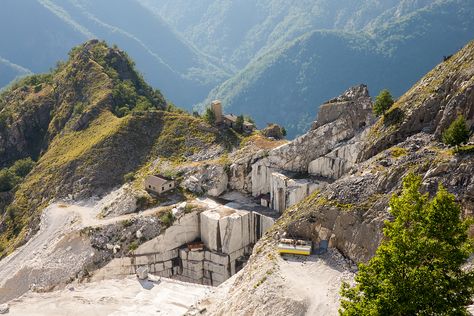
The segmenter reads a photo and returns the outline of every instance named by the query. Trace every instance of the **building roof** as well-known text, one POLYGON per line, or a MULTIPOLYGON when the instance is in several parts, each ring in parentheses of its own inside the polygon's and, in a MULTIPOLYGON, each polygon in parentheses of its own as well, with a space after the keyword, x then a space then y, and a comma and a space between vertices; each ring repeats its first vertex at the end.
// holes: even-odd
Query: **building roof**
POLYGON ((152 181, 156 186, 160 186, 170 181, 173 181, 173 179, 169 178, 159 175, 151 175, 147 176, 147 178, 148 181, 152 181))
POLYGON ((251 123, 252 122, 245 121, 243 124, 244 126, 253 128, 254 126, 255 128, 255 124, 251 123))
POLYGON ((237 116, 233 114, 226 114, 223 116, 226 120, 227 119, 233 122, 236 122, 237 118, 237 116))

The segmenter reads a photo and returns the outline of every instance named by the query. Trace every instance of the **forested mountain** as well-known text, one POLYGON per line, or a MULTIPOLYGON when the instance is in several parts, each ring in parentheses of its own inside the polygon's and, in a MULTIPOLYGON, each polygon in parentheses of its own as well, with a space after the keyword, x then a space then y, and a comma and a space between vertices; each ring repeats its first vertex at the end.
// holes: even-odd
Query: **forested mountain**
MULTIPOLYGON (((170 99, 184 106, 188 106, 204 98, 212 87, 228 76, 213 60, 201 53, 178 35, 160 18, 144 8, 135 0, 122 0, 119 5, 116 1, 65 0, 28 0, 22 1, 6 0, 1 3, 0 18, 0 56, 16 64, 35 72, 44 72, 53 67, 58 60, 67 58, 67 53, 72 47, 92 38, 103 39, 112 44, 125 48, 136 62, 138 68, 149 82, 163 90, 170 99)), ((16 74, 2 72, 2 86, 16 76, 16 74)))
POLYGON ((317 105, 350 86, 362 82, 368 84, 373 95, 383 88, 389 88, 397 97, 446 55, 452 54, 472 38, 474 31, 474 2, 458 0, 345 0, 341 1, 317 0, 286 1, 282 0, 122 0, 118 2, 110 0, 3 0, 0 15, 0 39, 4 44, 0 46, 0 88, 25 71, 44 72, 55 66, 57 60, 65 60, 71 47, 91 38, 103 39, 124 49, 137 64, 137 68, 151 85, 160 89, 173 102, 190 110, 193 106, 201 110, 214 98, 221 98, 228 112, 241 113, 253 116, 261 128, 269 121, 286 125, 290 137, 303 133, 317 110, 317 105))
POLYGON ((370 29, 375 24, 390 22, 416 10, 438 1, 422 0, 362 0, 346 0, 342 1, 320 0, 295 0, 291 1, 279 0, 205 0, 201 1, 183 0, 138 0, 142 3, 156 12, 186 38, 197 45, 204 51, 225 60, 239 68, 245 65, 256 56, 280 47, 300 36, 317 29, 329 29, 351 31, 358 31, 366 28, 370 29))
POLYGON ((204 106, 215 98, 221 98, 228 112, 251 114, 260 126, 270 122, 276 122, 286 126, 290 136, 294 136, 305 131, 317 110, 317 106, 332 96, 341 93, 346 87, 361 83, 368 84, 370 91, 375 95, 380 89, 389 88, 395 96, 399 96, 445 56, 453 53, 471 39, 474 33, 474 2, 448 1, 440 1, 387 23, 382 16, 369 23, 363 31, 319 30, 312 31, 294 40, 253 59, 242 71, 212 91, 207 100, 200 105, 204 106))

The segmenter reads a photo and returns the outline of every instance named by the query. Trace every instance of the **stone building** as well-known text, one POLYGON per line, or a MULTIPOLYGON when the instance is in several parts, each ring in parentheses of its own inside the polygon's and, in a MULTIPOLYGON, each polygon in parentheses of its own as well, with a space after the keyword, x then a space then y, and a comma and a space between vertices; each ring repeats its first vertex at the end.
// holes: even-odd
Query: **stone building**
POLYGON ((147 191, 152 192, 158 194, 158 195, 163 193, 174 189, 175 187, 175 181, 172 179, 167 178, 160 175, 150 175, 145 178, 145 182, 144 186, 147 191))
POLYGON ((223 116, 222 105, 220 100, 215 100, 211 102, 211 109, 215 116, 215 120, 216 124, 219 124, 223 122, 223 116))

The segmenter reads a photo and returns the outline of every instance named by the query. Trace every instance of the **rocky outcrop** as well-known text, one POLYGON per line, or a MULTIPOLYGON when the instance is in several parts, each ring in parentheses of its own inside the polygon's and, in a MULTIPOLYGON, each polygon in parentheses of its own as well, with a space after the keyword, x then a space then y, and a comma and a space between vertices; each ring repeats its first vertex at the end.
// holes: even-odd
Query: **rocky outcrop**
POLYGON ((260 131, 263 136, 275 139, 280 139, 284 138, 285 135, 284 135, 282 127, 276 124, 268 124, 268 126, 260 131))
POLYGON ((194 168, 192 168, 184 175, 184 179, 180 185, 185 189, 196 194, 201 195, 206 194, 212 196, 218 196, 227 190, 228 180, 228 176, 224 166, 220 165, 205 165, 194 168))
POLYGON ((474 121, 474 42, 471 42, 454 56, 436 67, 424 77, 412 88, 398 100, 395 104, 372 129, 371 133, 372 137, 367 138, 362 151, 358 160, 363 161, 375 155, 381 151, 403 141, 408 137, 417 133, 422 132, 433 134, 439 139, 442 133, 457 116, 463 114, 470 126, 474 121))
POLYGON ((271 151, 268 158, 272 167, 283 170, 307 173, 309 164, 314 160, 329 153, 335 148, 340 146, 341 142, 347 141, 361 132, 364 128, 372 123, 372 103, 366 86, 362 85, 348 89, 343 95, 324 104, 320 108, 317 119, 310 131, 302 136, 287 144, 271 151))

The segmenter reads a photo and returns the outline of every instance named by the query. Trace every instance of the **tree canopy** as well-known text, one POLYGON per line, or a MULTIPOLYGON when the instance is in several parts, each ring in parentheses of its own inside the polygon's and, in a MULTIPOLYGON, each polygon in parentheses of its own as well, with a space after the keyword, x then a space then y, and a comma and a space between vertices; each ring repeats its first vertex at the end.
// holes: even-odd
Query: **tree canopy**
POLYGON ((383 89, 376 98, 375 102, 373 106, 373 111, 375 115, 379 116, 383 114, 393 105, 394 101, 392 96, 390 92, 386 89, 383 89))
POLYGON ((472 240, 468 238, 467 230, 471 221, 464 221, 460 218, 461 210, 453 195, 449 193, 440 185, 437 193, 433 199, 429 200, 428 195, 420 193, 421 177, 410 174, 404 179, 402 194, 391 197, 390 212, 394 217, 394 221, 385 223, 384 234, 385 238, 372 259, 366 264, 361 264, 355 280, 356 284, 352 288, 345 282, 341 290, 342 297, 339 315, 468 315, 466 308, 474 292, 474 273, 461 268, 473 250, 472 240))
POLYGON ((465 120, 464 116, 460 115, 450 125, 444 132, 442 136, 443 142, 448 145, 454 146, 459 145, 465 142, 469 139, 469 135, 470 133, 465 120))

